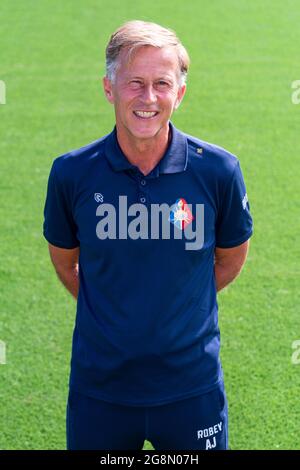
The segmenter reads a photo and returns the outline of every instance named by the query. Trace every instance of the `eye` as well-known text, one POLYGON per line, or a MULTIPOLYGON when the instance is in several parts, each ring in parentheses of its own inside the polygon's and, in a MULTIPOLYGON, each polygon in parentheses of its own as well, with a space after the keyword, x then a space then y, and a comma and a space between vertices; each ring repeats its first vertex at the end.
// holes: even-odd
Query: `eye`
POLYGON ((169 83, 167 81, 163 80, 158 80, 156 83, 156 87, 159 89, 165 89, 169 87, 169 83))
POLYGON ((138 88, 142 86, 142 81, 137 79, 133 79, 135 80, 131 80, 130 83, 129 83, 132 88, 138 88))

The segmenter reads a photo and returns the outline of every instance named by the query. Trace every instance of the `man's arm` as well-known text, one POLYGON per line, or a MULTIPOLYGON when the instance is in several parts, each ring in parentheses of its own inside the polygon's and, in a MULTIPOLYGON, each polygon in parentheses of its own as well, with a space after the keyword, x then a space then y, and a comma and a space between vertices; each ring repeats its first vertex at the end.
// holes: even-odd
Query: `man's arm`
POLYGON ((241 271, 244 264, 246 260, 249 246, 249 240, 240 245, 236 247, 230 248, 215 248, 215 275, 216 281, 217 291, 219 291, 225 287, 237 277, 241 271))
POLYGON ((64 285, 71 294, 72 294, 76 300, 78 296, 79 287, 78 264, 79 251, 79 247, 72 249, 66 249, 60 248, 49 243, 49 251, 51 259, 57 274, 59 278, 64 285))

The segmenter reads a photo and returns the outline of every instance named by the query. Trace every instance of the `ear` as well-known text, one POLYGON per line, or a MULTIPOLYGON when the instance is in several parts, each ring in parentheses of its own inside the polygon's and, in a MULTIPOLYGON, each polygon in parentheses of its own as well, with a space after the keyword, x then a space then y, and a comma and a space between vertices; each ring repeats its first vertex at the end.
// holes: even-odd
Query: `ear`
POLYGON ((114 98, 113 94, 112 85, 111 81, 105 76, 103 79, 103 87, 105 95, 108 101, 112 104, 114 103, 114 98))
POLYGON ((182 101, 186 91, 186 84, 183 84, 183 85, 179 87, 177 94, 177 98, 174 106, 174 110, 176 110, 179 106, 181 102, 182 101))

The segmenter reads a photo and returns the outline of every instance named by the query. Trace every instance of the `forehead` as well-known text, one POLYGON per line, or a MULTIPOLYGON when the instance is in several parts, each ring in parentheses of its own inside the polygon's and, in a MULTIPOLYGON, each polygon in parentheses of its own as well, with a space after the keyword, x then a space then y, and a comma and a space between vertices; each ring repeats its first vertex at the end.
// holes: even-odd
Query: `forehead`
POLYGON ((131 74, 148 73, 146 74, 159 73, 170 74, 179 73, 179 63, 177 53, 174 47, 170 46, 159 48, 151 46, 142 46, 132 51, 130 56, 127 49, 122 50, 119 59, 119 73, 131 74))

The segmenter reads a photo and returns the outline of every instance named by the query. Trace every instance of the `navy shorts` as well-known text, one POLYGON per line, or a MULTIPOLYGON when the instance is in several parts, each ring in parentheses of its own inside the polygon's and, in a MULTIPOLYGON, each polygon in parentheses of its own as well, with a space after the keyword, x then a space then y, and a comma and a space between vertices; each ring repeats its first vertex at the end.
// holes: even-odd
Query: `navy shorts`
POLYGON ((228 448, 228 434, 227 401, 223 382, 218 387, 207 393, 190 398, 162 405, 142 407, 113 404, 86 396, 72 390, 69 393, 67 409, 67 450, 142 450, 145 440, 150 441, 155 450, 224 450, 228 448))

